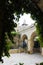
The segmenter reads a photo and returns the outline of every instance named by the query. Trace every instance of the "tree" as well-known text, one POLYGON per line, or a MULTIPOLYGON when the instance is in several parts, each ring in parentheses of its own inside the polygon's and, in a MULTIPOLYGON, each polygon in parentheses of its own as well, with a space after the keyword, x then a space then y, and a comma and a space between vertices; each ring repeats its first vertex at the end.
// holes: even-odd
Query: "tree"
POLYGON ((15 22, 14 24, 13 18, 14 19, 18 20, 20 16, 21 13, 23 16, 24 11, 26 13, 31 13, 31 17, 35 20, 36 20, 37 26, 36 25, 37 29, 40 39, 40 40, 43 44, 43 37, 42 39, 43 35, 43 13, 39 7, 37 5, 38 0, 37 1, 33 0, 0 0, 0 61, 2 61, 2 57, 4 52, 4 55, 9 56, 9 52, 8 51, 9 49, 6 42, 6 36, 7 34, 9 38, 13 43, 13 38, 11 32, 11 31, 15 31, 14 28, 15 27, 17 26, 15 22), (16 14, 17 17, 15 17, 16 14), (14 14, 15 14, 15 15, 14 16, 14 14))
POLYGON ((0 3, 0 61, 2 61, 3 63, 2 57, 4 52, 4 56, 5 55, 9 57, 9 54, 8 49, 9 51, 8 44, 6 42, 7 35, 12 42, 13 42, 13 37, 11 33, 11 31, 15 31, 14 27, 18 26, 16 25, 18 24, 14 23, 13 18, 14 20, 14 14, 13 16, 14 11, 13 8, 14 10, 13 6, 11 6, 10 2, 7 0, 2 0, 4 1, 1 0, 0 3))

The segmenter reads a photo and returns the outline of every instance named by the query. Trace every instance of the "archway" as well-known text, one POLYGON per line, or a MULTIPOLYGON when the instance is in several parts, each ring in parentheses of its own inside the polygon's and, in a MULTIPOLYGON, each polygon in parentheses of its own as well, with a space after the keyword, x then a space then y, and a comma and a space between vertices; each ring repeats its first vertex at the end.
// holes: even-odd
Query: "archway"
POLYGON ((37 35, 34 39, 34 43, 33 50, 34 53, 39 53, 40 51, 40 44, 38 38, 38 37, 37 35))
POLYGON ((38 36, 37 35, 36 31, 34 31, 31 36, 30 39, 30 45, 31 47, 30 52, 33 53, 38 51, 40 45, 38 41, 37 41, 34 39, 38 36), (37 43, 37 44, 36 45, 36 43, 37 43), (38 45, 39 45, 39 46, 38 47, 38 45), (37 47, 37 48, 36 49, 36 47, 37 47))
POLYGON ((22 37, 22 40, 28 39, 27 35, 25 33, 22 37))
POLYGON ((26 52, 27 52, 28 40, 28 38, 26 34, 25 33, 22 37, 22 47, 25 53, 26 52))

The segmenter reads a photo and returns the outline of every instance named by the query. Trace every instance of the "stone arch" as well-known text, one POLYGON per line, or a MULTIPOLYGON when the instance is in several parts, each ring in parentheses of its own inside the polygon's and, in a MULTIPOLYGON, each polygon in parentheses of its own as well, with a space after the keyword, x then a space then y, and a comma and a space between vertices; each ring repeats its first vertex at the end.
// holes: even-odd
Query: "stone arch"
POLYGON ((30 39, 30 52, 33 53, 33 49, 34 43, 34 39, 37 35, 36 31, 35 31, 31 34, 30 39))
POLYGON ((22 37, 22 42, 23 44, 23 40, 28 46, 28 38, 26 34, 23 34, 22 37))
POLYGON ((27 35, 25 34, 23 35, 22 36, 22 40, 28 39, 27 35))

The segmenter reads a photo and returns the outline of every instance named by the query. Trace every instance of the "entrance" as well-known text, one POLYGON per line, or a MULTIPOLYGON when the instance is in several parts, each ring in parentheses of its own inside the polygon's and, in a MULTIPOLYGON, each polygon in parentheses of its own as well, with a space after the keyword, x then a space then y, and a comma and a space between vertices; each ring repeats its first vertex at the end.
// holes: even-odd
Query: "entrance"
POLYGON ((34 40, 33 52, 36 53, 40 53, 40 44, 38 40, 34 40))
POLYGON ((40 53, 41 52, 40 48, 41 50, 40 45, 40 44, 38 40, 38 36, 36 32, 37 31, 34 31, 31 36, 30 39, 30 48, 31 46, 30 51, 32 53, 40 53))

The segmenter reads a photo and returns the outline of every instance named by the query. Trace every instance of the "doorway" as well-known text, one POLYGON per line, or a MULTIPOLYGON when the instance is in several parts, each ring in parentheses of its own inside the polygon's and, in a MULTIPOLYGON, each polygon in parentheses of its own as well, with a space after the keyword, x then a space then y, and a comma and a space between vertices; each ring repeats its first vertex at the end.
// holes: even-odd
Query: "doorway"
POLYGON ((33 52, 36 53, 40 53, 40 45, 39 41, 35 40, 37 41, 34 41, 33 52))

